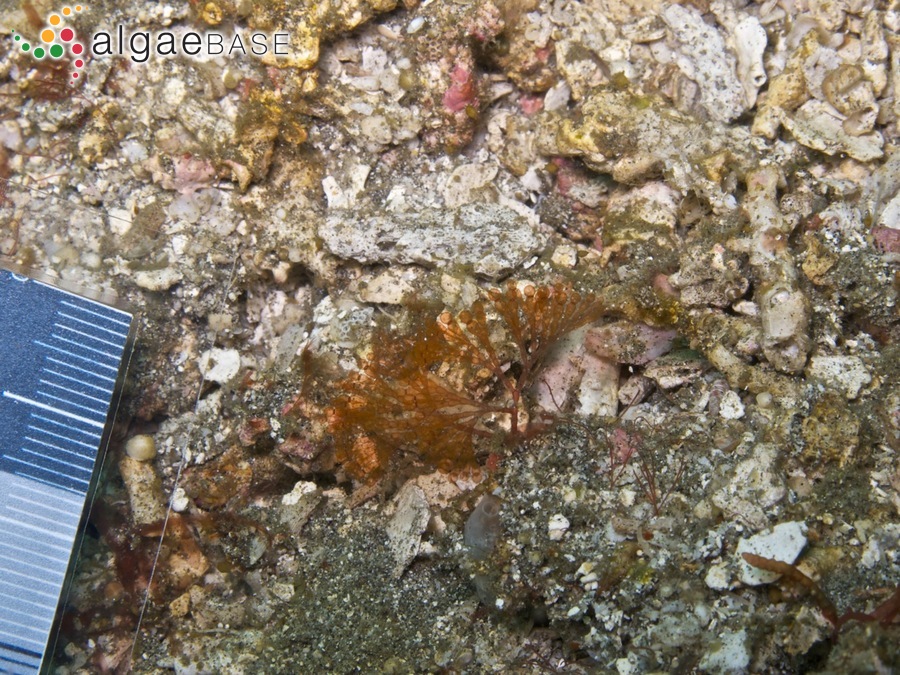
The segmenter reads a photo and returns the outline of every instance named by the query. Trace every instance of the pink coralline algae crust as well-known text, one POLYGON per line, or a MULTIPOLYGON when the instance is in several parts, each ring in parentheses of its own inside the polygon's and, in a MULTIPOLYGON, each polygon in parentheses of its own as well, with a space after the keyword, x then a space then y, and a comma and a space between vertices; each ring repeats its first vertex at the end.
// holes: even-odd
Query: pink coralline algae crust
POLYGON ((879 225, 872 229, 873 240, 876 248, 885 253, 900 253, 900 229, 896 229, 879 225))
POLYGON ((442 101, 445 108, 455 113, 465 109, 467 106, 475 104, 477 100, 477 87, 472 72, 462 65, 457 65, 451 73, 451 86, 445 93, 442 101))

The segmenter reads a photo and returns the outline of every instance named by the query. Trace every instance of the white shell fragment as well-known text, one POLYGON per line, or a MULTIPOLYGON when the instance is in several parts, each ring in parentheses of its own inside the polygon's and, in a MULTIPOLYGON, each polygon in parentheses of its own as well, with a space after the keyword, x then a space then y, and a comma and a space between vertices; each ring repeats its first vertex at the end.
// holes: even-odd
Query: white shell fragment
POLYGON ((742 418, 745 413, 745 409, 738 393, 730 390, 723 394, 719 406, 719 414, 723 419, 734 420, 742 418))
POLYGON ((806 526, 803 522, 793 521, 777 525, 769 532, 755 535, 739 542, 736 551, 739 561, 739 572, 740 580, 745 584, 755 586, 773 582, 778 579, 780 575, 754 567, 745 562, 741 556, 745 552, 786 563, 793 563, 801 553, 807 542, 806 534, 807 530, 806 526))
POLYGON ((125 209, 110 208, 108 211, 108 220, 110 229, 112 233, 118 236, 124 236, 131 228, 133 220, 132 211, 125 209))
POLYGON ((715 639, 700 661, 699 667, 703 672, 718 673, 734 673, 745 672, 750 662, 751 654, 748 644, 748 635, 746 630, 742 629, 735 632, 724 632, 715 639))
POLYGON ((785 117, 783 124, 801 145, 832 155, 844 153, 861 162, 867 162, 882 157, 884 141, 879 131, 857 135, 852 135, 845 131, 841 114, 824 101, 810 100, 800 107, 792 117, 785 117))
POLYGON ((417 16, 411 20, 407 27, 407 34, 412 35, 420 31, 425 23, 425 18, 421 16, 417 16))
POLYGON ((707 586, 713 590, 722 591, 729 589, 732 585, 732 575, 728 565, 724 562, 716 565, 711 566, 704 579, 707 586))
POLYGON ((548 535, 551 541, 560 541, 564 536, 570 526, 570 522, 566 517, 561 514, 555 514, 549 519, 548 526, 548 535))
POLYGON ((280 520, 295 537, 307 521, 313 511, 322 499, 321 491, 315 483, 308 481, 298 481, 292 491, 282 496, 280 511, 280 520))
POLYGON ((490 192, 494 180, 499 170, 497 165, 472 163, 462 165, 456 168, 448 179, 442 191, 445 203, 448 208, 456 208, 465 204, 486 200, 485 196, 490 192))
POLYGON ((213 348, 202 353, 199 360, 199 369, 206 380, 221 384, 225 384, 237 375, 240 369, 240 353, 234 349, 227 349, 213 348))
POLYGON ((164 267, 164 268, 153 270, 143 270, 135 272, 134 279, 136 285, 147 290, 154 291, 163 291, 167 290, 183 280, 183 273, 172 267, 164 267))
POLYGON ((418 553, 422 534, 425 530, 431 515, 430 509, 423 490, 413 482, 409 481, 401 489, 394 501, 396 510, 386 529, 390 547, 396 563, 393 572, 395 577, 399 578, 418 553))
POLYGON ((727 49, 720 33, 705 22, 697 9, 680 5, 670 5, 660 14, 673 33, 677 41, 677 51, 674 55, 674 61, 681 71, 698 85, 700 92, 700 102, 711 118, 727 123, 739 116, 745 111, 745 94, 743 86, 737 77, 735 59, 727 49))
POLYGON ((582 360, 584 371, 578 390, 578 409, 580 414, 587 416, 615 416, 618 406, 618 392, 619 366, 611 361, 585 353, 582 360))
POLYGON ((763 61, 763 56, 767 43, 766 31, 755 17, 748 16, 743 19, 735 26, 733 38, 737 59, 737 73, 744 91, 745 103, 748 109, 755 105, 759 89, 764 85, 767 79, 763 61))
POLYGON ((393 305, 400 305, 408 298, 414 295, 416 291, 416 282, 420 276, 415 268, 390 268, 364 280, 365 284, 360 291, 359 296, 362 301, 369 303, 393 305))
POLYGON ((861 359, 855 356, 815 356, 810 359, 806 372, 808 377, 818 380, 842 392, 847 399, 852 400, 857 397, 862 387, 870 383, 872 378, 861 359))

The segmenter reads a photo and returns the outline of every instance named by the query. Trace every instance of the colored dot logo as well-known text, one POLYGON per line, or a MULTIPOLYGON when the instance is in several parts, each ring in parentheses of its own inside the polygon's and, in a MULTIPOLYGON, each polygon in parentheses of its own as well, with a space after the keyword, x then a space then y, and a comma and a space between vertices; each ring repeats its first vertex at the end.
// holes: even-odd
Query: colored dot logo
POLYGON ((84 45, 78 41, 75 31, 70 27, 64 25, 65 18, 72 17, 76 13, 86 9, 84 5, 64 6, 59 12, 51 13, 47 20, 48 27, 43 29, 39 36, 41 44, 31 44, 21 35, 12 30, 14 38, 23 52, 30 52, 33 58, 40 60, 47 58, 55 60, 62 59, 67 53, 72 59, 72 64, 75 71, 71 75, 73 81, 79 77, 79 72, 85 65, 84 57, 85 51, 84 45))

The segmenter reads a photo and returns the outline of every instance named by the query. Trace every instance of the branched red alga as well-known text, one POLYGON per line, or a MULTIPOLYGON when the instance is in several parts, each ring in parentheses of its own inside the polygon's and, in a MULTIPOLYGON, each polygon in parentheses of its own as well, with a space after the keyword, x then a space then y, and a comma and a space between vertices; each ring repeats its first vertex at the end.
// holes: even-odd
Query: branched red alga
POLYGON ((579 294, 563 283, 539 287, 509 283, 504 290, 495 289, 456 317, 447 310, 409 336, 377 335, 370 358, 338 385, 340 393, 330 411, 330 425, 335 441, 337 459, 354 478, 371 481, 377 480, 392 462, 403 457, 447 470, 475 463, 475 440, 503 434, 511 444, 529 438, 548 427, 549 418, 532 414, 526 395, 555 345, 572 331, 599 318, 604 310, 596 296, 579 294))

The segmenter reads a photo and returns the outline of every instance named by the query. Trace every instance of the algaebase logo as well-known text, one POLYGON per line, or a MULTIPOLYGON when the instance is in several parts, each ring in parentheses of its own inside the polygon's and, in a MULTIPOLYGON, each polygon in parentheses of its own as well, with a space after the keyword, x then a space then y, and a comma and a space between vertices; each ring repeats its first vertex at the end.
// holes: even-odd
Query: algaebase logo
POLYGON ((47 19, 48 26, 41 31, 40 35, 41 45, 31 45, 25 37, 13 31, 14 39, 24 52, 30 52, 33 58, 40 60, 47 58, 58 60, 64 58, 67 54, 72 60, 73 71, 71 75, 73 81, 79 77, 79 70, 84 67, 85 46, 77 40, 75 32, 71 27, 65 26, 65 19, 87 8, 81 4, 73 7, 65 6, 58 12, 51 13, 47 19))

